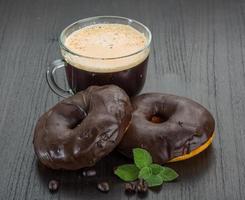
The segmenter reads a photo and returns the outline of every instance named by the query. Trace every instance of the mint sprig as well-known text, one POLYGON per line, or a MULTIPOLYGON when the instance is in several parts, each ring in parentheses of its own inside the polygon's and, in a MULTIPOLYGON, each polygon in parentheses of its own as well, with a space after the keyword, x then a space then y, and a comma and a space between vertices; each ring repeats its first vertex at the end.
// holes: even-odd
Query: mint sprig
POLYGON ((135 148, 134 150, 133 148, 133 156, 135 165, 140 169, 142 169, 144 167, 148 167, 152 162, 152 158, 149 152, 144 149, 139 148, 135 148))
POLYGON ((149 187, 153 187, 158 186, 163 184, 163 180, 161 176, 157 175, 152 175, 146 179, 145 180, 147 183, 149 187))
POLYGON ((138 178, 143 179, 144 179, 144 180, 148 178, 152 175, 152 171, 150 167, 143 167, 140 171, 138 177, 138 178))
POLYGON ((138 179, 139 169, 133 164, 126 164, 119 166, 114 172, 115 174, 123 180, 126 181, 133 181, 137 179, 138 179))
POLYGON ((166 167, 162 167, 162 169, 160 173, 159 172, 159 176, 161 176, 163 180, 163 181, 167 182, 175 180, 178 176, 178 175, 173 169, 166 167))
POLYGON ((175 180, 178 176, 178 174, 172 169, 168 167, 165 167, 155 163, 152 163, 152 157, 148 151, 144 149, 140 148, 134 148, 133 151, 134 164, 127 164, 119 166, 114 172, 115 174, 116 175, 124 181, 134 181, 138 179, 142 179, 146 181, 149 187, 153 187, 161 185, 165 182, 167 182, 175 180))

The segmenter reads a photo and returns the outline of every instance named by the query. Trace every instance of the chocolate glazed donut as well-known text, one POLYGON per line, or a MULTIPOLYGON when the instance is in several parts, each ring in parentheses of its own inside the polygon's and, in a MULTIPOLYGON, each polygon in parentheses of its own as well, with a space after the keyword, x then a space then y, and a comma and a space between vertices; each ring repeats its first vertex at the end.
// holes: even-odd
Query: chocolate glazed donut
POLYGON ((99 160, 111 152, 116 147, 123 136, 128 126, 131 119, 131 114, 132 108, 129 98, 123 90, 116 86, 108 85, 103 87, 93 86, 89 87, 87 90, 77 93, 77 94, 62 101, 41 116, 36 125, 33 142, 36 155, 45 166, 55 169, 64 169, 73 170, 94 165, 99 160))
POLYGON ((214 132, 215 123, 213 118, 209 111, 199 104, 189 99, 173 95, 153 93, 143 94, 132 99, 133 111, 131 123, 122 141, 119 145, 119 151, 128 157, 132 157, 132 149, 138 147, 146 149, 151 153, 154 161, 160 164, 164 164, 174 158, 185 155, 198 148, 210 139, 214 132))

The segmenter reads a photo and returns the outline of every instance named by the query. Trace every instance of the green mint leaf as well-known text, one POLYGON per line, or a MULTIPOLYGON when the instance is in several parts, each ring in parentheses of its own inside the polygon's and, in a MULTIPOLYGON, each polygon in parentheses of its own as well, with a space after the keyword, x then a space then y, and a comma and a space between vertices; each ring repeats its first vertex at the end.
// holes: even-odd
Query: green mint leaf
POLYGON ((163 166, 162 166, 158 164, 151 164, 150 167, 152 171, 152 174, 157 175, 163 170, 163 166))
POLYGON ((167 167, 162 167, 162 170, 159 174, 159 176, 161 176, 164 182, 172 181, 176 179, 179 175, 172 169, 167 167))
POLYGON ((140 171, 138 177, 138 178, 146 180, 148 178, 152 175, 152 171, 150 167, 143 167, 140 171))
POLYGON ((162 185, 163 181, 163 180, 160 175, 152 175, 145 180, 147 183, 149 187, 153 187, 162 185))
POLYGON ((133 153, 134 161, 135 165, 140 169, 144 167, 145 167, 149 166, 152 162, 152 158, 149 152, 144 149, 139 148, 135 148, 134 150, 133 148, 133 153))
POLYGON ((139 170, 134 164, 124 164, 126 165, 122 165, 117 168, 114 172, 114 174, 115 174, 124 181, 133 181, 137 179, 138 178, 139 170))

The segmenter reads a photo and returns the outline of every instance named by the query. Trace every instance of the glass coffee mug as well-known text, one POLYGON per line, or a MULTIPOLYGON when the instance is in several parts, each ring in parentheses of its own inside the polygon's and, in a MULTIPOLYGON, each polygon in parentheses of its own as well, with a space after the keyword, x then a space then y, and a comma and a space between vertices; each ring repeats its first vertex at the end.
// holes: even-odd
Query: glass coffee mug
POLYGON ((96 17, 93 17, 80 20, 70 25, 62 31, 59 40, 59 45, 63 59, 54 61, 51 67, 47 69, 46 75, 47 81, 51 89, 58 95, 64 97, 70 96, 92 85, 99 85, 114 84, 124 89, 129 96, 134 96, 142 90, 145 82, 147 71, 147 64, 150 50, 151 36, 150 30, 143 24, 134 20, 122 17, 112 16, 100 16, 96 17), (135 52, 118 57, 91 57, 77 54, 68 48, 65 44, 67 37, 75 31, 91 25, 95 25, 98 24, 117 24, 128 25, 144 35, 146 39, 146 41, 143 48, 135 52), (59 87, 54 78, 56 70, 60 69, 65 67, 67 81, 70 88, 66 90, 59 87))

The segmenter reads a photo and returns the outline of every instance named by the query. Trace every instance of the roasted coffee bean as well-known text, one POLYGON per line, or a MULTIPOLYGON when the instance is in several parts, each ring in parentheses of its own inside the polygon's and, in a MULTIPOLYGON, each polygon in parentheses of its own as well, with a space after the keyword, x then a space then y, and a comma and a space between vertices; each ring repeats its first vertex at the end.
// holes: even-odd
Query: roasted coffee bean
POLYGON ((137 185, 137 192, 142 193, 146 193, 148 191, 148 187, 147 184, 144 180, 140 180, 137 185))
POLYGON ((125 183, 125 192, 129 193, 133 193, 136 192, 136 183, 134 182, 128 182, 130 183, 125 183))
POLYGON ((109 192, 110 188, 109 184, 107 183, 109 182, 99 182, 97 185, 97 189, 102 192, 109 192))
POLYGON ((59 184, 60 186, 59 181, 55 180, 50 180, 48 186, 50 192, 57 192, 59 188, 59 184))
POLYGON ((96 171, 94 169, 90 169, 92 170, 83 171, 83 176, 95 176, 96 175, 96 171))

